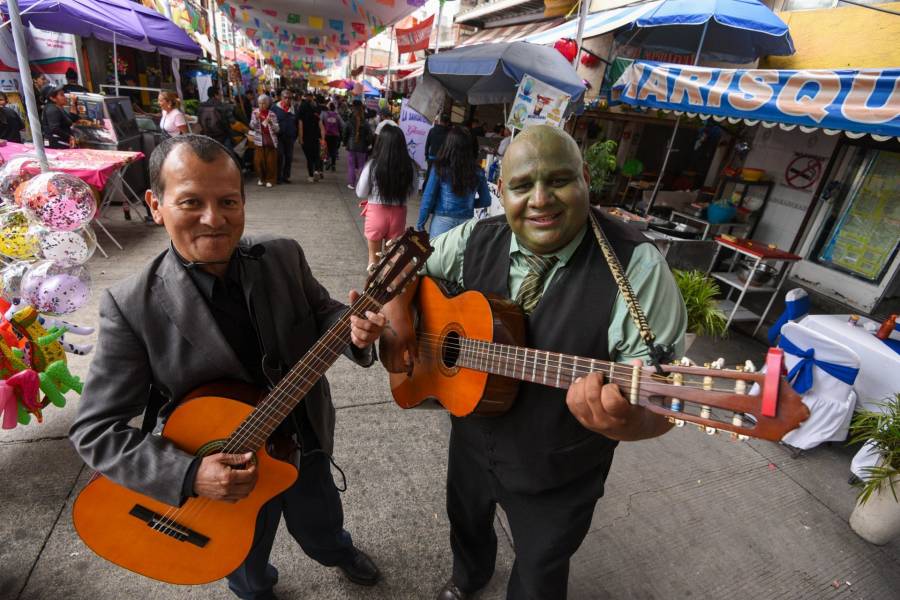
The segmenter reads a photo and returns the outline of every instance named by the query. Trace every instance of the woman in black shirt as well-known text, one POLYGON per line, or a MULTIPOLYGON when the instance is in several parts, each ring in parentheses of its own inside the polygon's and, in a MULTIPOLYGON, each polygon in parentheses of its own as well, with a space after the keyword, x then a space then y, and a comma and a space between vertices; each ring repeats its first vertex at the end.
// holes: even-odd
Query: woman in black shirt
POLYGON ((42 119, 43 133, 45 138, 49 143, 49 148, 73 148, 75 144, 75 139, 72 133, 71 126, 79 119, 78 115, 65 109, 67 99, 62 87, 53 87, 47 94, 48 101, 44 108, 42 119))
POLYGON ((16 110, 8 105, 8 98, 5 92, 0 92, 0 139, 6 140, 11 142, 22 143, 21 131, 25 128, 24 123, 16 110))

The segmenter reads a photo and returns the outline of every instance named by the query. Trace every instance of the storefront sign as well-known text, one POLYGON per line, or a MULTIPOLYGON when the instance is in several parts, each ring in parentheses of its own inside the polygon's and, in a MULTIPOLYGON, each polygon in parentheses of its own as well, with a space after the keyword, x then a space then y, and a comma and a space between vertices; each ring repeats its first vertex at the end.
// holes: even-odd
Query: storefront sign
POLYGON ((515 100, 510 111, 507 124, 509 128, 520 130, 535 124, 547 124, 559 127, 570 99, 569 95, 556 88, 527 75, 521 80, 515 100))
POLYGON ((794 124, 802 126, 886 136, 900 136, 900 69, 820 70, 796 71, 789 70, 727 69, 669 65, 638 60, 626 70, 613 87, 613 99, 633 105, 744 119, 753 124, 758 121, 794 124))
POLYGON ((421 169, 425 169, 427 165, 425 153, 425 145, 427 136, 432 127, 432 123, 422 115, 410 107, 407 99, 402 99, 401 110, 398 124, 405 136, 408 150, 411 157, 421 169))
POLYGON ((432 14, 431 16, 409 29, 403 29, 399 28, 395 29, 399 54, 411 52, 428 48, 434 17, 432 14))
MULTIPOLYGON (((30 26, 26 28, 25 35, 29 58, 33 70, 44 73, 50 80, 60 84, 65 84, 65 73, 69 68, 76 69, 74 36, 70 35, 42 30, 30 26)), ((14 45, 10 27, 5 27, 0 30, 0 91, 9 92, 19 92, 22 87, 14 45)), ((30 78, 25 82, 30 85, 30 78)))

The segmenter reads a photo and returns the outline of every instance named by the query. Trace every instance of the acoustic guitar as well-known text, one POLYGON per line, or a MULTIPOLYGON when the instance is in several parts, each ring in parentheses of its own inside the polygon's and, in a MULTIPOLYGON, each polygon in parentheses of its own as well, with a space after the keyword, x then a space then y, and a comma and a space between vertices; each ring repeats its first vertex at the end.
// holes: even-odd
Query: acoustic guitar
POLYGON ((511 301, 470 291, 450 297, 435 280, 425 277, 420 282, 415 303, 417 308, 416 325, 419 355, 410 374, 392 373, 390 377, 392 393, 396 403, 404 409, 427 405, 426 400, 434 400, 455 416, 477 415, 497 417, 511 408, 521 381, 566 389, 578 378, 593 372, 603 373, 606 381, 618 384, 624 397, 632 403, 667 417, 679 426, 691 421, 711 435, 722 429, 741 439, 749 437, 778 441, 810 415, 808 409, 781 374, 783 355, 779 349, 768 350, 765 374, 742 369, 722 370, 691 366, 665 365, 660 375, 653 366, 636 366, 522 347, 525 340, 525 320, 520 308, 511 301), (760 385, 761 394, 750 395, 752 384, 760 385))
POLYGON ((249 394, 239 386, 204 386, 179 405, 168 419, 161 434, 184 451, 200 457, 220 452, 237 454, 251 452, 258 467, 258 482, 248 497, 233 504, 201 497, 190 498, 180 507, 170 506, 96 475, 79 494, 73 506, 73 520, 77 533, 94 552, 117 565, 154 579, 177 584, 202 584, 222 578, 241 565, 251 548, 258 513, 263 504, 293 485, 299 473, 292 464, 273 458, 267 445, 269 438, 350 343, 350 315, 363 316, 366 311, 377 311, 405 287, 432 250, 426 234, 409 229, 388 250, 366 282, 364 292, 268 394, 249 394), (262 399, 254 407, 244 402, 256 400, 261 395, 262 399))

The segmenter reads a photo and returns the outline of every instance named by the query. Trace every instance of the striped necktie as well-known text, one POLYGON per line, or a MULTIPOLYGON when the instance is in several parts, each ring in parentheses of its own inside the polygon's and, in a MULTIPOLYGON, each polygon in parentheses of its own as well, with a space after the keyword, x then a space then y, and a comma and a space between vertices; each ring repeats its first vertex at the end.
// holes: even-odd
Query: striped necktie
POLYGON ((518 292, 515 302, 520 305, 526 314, 531 314, 534 309, 537 305, 543 293, 544 283, 546 275, 552 268, 558 259, 554 256, 546 257, 535 255, 523 255, 529 266, 529 270, 524 279, 518 292))

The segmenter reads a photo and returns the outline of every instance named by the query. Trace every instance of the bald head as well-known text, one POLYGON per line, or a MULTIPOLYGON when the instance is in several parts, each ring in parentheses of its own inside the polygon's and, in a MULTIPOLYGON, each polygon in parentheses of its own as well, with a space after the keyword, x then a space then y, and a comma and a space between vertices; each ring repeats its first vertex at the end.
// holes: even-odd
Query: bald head
POLYGON ((562 130, 551 126, 541 125, 527 128, 511 142, 504 156, 501 168, 500 193, 507 220, 518 241, 537 254, 550 254, 559 250, 575 238, 586 225, 589 205, 588 176, 579 148, 571 136, 562 130))
POLYGON ((576 166, 580 171, 583 161, 579 147, 573 138, 562 129, 548 125, 537 125, 525 129, 512 140, 504 156, 501 166, 501 176, 503 176, 520 162, 534 156, 552 156, 556 162, 564 162, 576 166))

